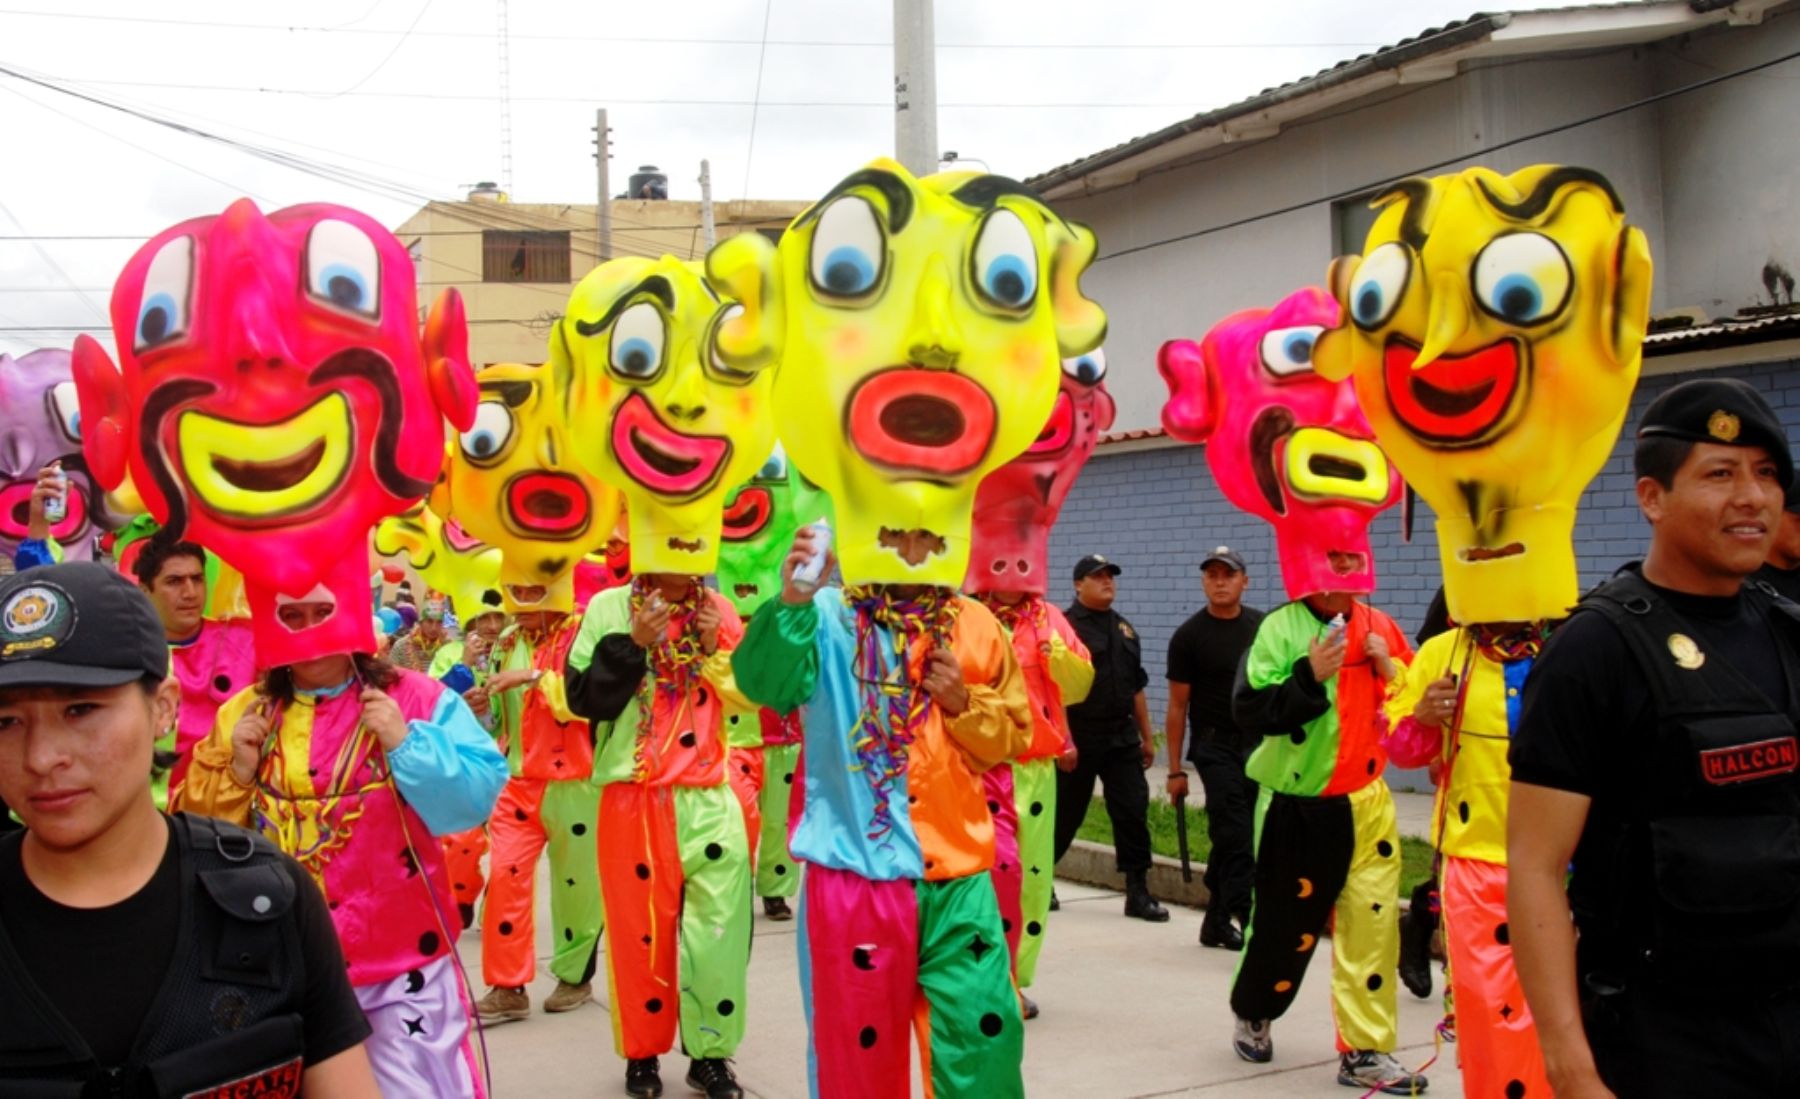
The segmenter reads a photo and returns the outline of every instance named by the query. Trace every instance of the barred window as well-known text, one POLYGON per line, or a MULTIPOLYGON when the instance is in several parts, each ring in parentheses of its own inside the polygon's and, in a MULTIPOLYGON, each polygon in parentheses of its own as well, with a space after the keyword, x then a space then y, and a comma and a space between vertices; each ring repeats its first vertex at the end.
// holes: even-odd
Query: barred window
POLYGON ((570 233, 566 231, 519 231, 485 230, 483 234, 483 260, 482 277, 484 282, 568 283, 570 279, 570 233))

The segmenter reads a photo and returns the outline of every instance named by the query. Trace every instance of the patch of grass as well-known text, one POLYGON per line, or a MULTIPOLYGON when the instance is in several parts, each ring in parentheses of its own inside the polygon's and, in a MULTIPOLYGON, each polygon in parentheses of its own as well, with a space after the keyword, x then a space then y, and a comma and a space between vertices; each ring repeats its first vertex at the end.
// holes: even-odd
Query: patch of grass
MULTIPOLYGON (((1402 836, 1402 871, 1399 896, 1408 898, 1415 887, 1429 877, 1433 853, 1430 844, 1424 839, 1402 836)), ((1153 799, 1148 806, 1147 819, 1153 853, 1173 858, 1179 857, 1174 806, 1170 803, 1153 799)), ((1210 855, 1210 842, 1205 809, 1185 806, 1191 862, 1197 867, 1205 863, 1210 855)), ((1112 826, 1102 798, 1094 798, 1077 834, 1079 838, 1110 846, 1113 841, 1112 826)))

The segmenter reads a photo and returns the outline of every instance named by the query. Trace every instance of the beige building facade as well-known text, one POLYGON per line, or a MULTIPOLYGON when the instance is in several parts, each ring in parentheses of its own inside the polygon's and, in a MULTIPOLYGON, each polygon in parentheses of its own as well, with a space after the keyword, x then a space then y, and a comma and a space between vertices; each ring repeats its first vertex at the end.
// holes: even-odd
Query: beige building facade
MULTIPOLYGON (((393 231, 413 256, 423 309, 446 287, 456 287, 464 299, 469 325, 471 363, 478 367, 495 362, 542 363, 551 324, 562 314, 574 284, 600 262, 596 205, 522 204, 477 197, 469 202, 431 202, 393 231)), ((706 252, 700 202, 618 199, 610 202, 612 257, 669 255, 688 260, 700 260, 706 252)), ((716 237, 721 240, 744 231, 760 231, 774 239, 809 204, 803 201, 749 200, 715 204, 716 237)))

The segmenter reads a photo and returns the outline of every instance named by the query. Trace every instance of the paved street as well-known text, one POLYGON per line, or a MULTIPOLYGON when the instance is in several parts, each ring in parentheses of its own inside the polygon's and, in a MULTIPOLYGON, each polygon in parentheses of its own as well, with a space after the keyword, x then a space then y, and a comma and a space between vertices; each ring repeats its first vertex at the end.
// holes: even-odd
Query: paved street
MULTIPOLYGON (((1329 958, 1320 951, 1292 1013, 1274 1025, 1275 1063, 1263 1067, 1238 1061, 1228 1046, 1233 1021, 1225 1001, 1236 955, 1197 946, 1200 912, 1175 907, 1172 921, 1161 926, 1123 919, 1119 894, 1062 883, 1063 911, 1052 915, 1048 940, 1033 993, 1044 1013, 1027 1026, 1025 1079, 1030 1096, 1112 1098, 1185 1096, 1350 1099, 1360 1093, 1337 1084, 1329 1001, 1329 958)), ((623 1062, 614 1054, 603 972, 595 987, 601 1003, 559 1017, 542 1014, 488 1032, 495 1096, 588 1097, 622 1095, 623 1062)), ((805 1036, 796 977, 795 923, 773 924, 757 915, 750 975, 748 1033, 735 1065, 748 1093, 761 1099, 802 1099, 806 1095, 805 1036)), ((1417 1000, 1401 991, 1401 1060, 1416 1067, 1432 1055, 1432 1029, 1439 1016, 1439 1003, 1417 1000)), ((1453 1099, 1462 1095, 1451 1046, 1431 1072, 1431 1095, 1453 1099)), ((664 1061, 664 1079, 671 1098, 689 1094, 682 1080, 686 1063, 679 1054, 664 1061)), ((479 937, 471 932, 460 943, 472 978, 479 984, 479 937)), ((535 1007, 554 985, 541 968, 531 992, 535 1007)), ((539 922, 539 958, 549 955, 548 930, 539 922)))

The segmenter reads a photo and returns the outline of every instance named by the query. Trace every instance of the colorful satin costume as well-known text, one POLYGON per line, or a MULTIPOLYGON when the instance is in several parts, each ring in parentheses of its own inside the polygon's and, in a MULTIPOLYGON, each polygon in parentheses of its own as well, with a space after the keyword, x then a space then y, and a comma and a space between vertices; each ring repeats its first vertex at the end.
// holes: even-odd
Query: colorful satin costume
POLYGON ((679 1022, 682 1049, 692 1058, 728 1058, 744 1034, 751 916, 749 846, 744 813, 726 780, 725 706, 746 706, 731 680, 731 655, 743 629, 728 601, 695 582, 687 598, 675 606, 667 637, 647 652, 630 640, 630 621, 652 587, 642 576, 630 586, 603 591, 591 599, 568 657, 566 690, 571 709, 592 719, 596 748, 593 779, 600 784, 598 872, 607 918, 606 955, 616 1050, 626 1060, 654 1057, 671 1051, 679 1022), (716 652, 705 656, 692 620, 703 597, 722 613, 716 652))
POLYGON ((174 749, 178 756, 169 776, 170 789, 178 789, 185 778, 195 746, 212 731, 218 709, 240 691, 254 683, 257 674, 251 629, 243 620, 217 621, 203 620, 199 631, 188 641, 170 644, 171 670, 182 686, 174 749))
POLYGON ((548 849, 553 953, 548 968, 562 982, 579 986, 592 978, 603 918, 596 866, 596 820, 601 788, 593 778, 594 739, 588 722, 569 711, 564 694, 563 668, 581 622, 566 615, 543 636, 534 638, 515 626, 498 642, 498 670, 535 669, 539 681, 492 697, 511 773, 488 824, 490 878, 482 914, 482 965, 484 981, 491 987, 516 988, 529 984, 535 974, 534 914, 538 858, 548 849))
POLYGON ((984 600, 1008 634, 1025 686, 1032 719, 1030 743, 1014 760, 991 767, 982 777, 996 825, 996 858, 992 873, 1017 986, 1031 986, 1041 949, 1053 887, 1056 804, 1055 760, 1073 747, 1064 706, 1081 702, 1091 687, 1095 673, 1088 651, 1059 608, 1034 594, 1013 605, 984 600))
POLYGON ((801 908, 801 978, 809 1029, 809 1078, 813 1096, 904 1097, 911 1092, 907 1027, 917 1034, 928 1096, 1022 1096, 1023 1029, 994 890, 987 874, 995 862, 995 832, 980 773, 1027 750, 1033 728, 1025 685, 1005 632, 980 603, 937 589, 910 605, 879 589, 821 589, 807 606, 771 601, 755 618, 732 663, 745 695, 781 713, 806 705, 804 799, 791 839, 792 854, 807 865, 801 908), (942 644, 958 658, 967 687, 968 708, 946 716, 919 685, 927 652, 942 644), (872 708, 871 692, 885 701, 872 708))
POLYGON ((1383 636, 1396 667, 1409 663, 1412 651, 1401 631, 1387 615, 1357 602, 1347 619, 1346 660, 1336 675, 1320 685, 1308 662, 1308 643, 1325 638, 1330 626, 1304 602, 1292 602, 1267 615, 1239 673, 1233 711, 1245 732, 1264 737, 1246 763, 1246 774, 1260 785, 1256 807, 1252 914, 1231 994, 1232 1009, 1243 1020, 1273 1020, 1290 1008, 1320 936, 1332 924, 1332 995, 1339 1051, 1393 1051, 1397 1043, 1396 971, 1399 952, 1397 914, 1401 859, 1394 803, 1382 775, 1388 759, 1382 741, 1387 725, 1382 706, 1387 688, 1363 648, 1371 630, 1383 636))
POLYGON ((1386 710, 1394 731, 1386 745, 1397 766, 1416 767, 1440 760, 1444 774, 1434 807, 1433 841, 1443 857, 1439 876, 1451 992, 1457 1011, 1458 1054, 1466 1094, 1473 1096, 1549 1095, 1550 1087, 1535 1027, 1514 963, 1508 928, 1506 838, 1511 734, 1518 721, 1524 685, 1546 631, 1529 625, 1509 637, 1490 627, 1459 628, 1433 637, 1421 645, 1404 687, 1392 695, 1386 710), (1457 674, 1460 690, 1452 720, 1442 728, 1418 722, 1412 715, 1430 680, 1457 674))
POLYGON ((487 816, 505 779, 505 761, 460 697, 422 675, 401 670, 387 692, 407 719, 408 736, 389 753, 361 723, 360 680, 318 693, 301 692, 278 712, 255 786, 240 785, 231 769, 231 732, 238 718, 262 697, 246 688, 220 708, 212 734, 198 745, 176 807, 258 829, 306 866, 324 892, 344 950, 351 981, 375 1031, 366 1046, 384 1095, 470 1096, 483 1093, 452 947, 459 927, 438 837, 471 827, 487 816))

